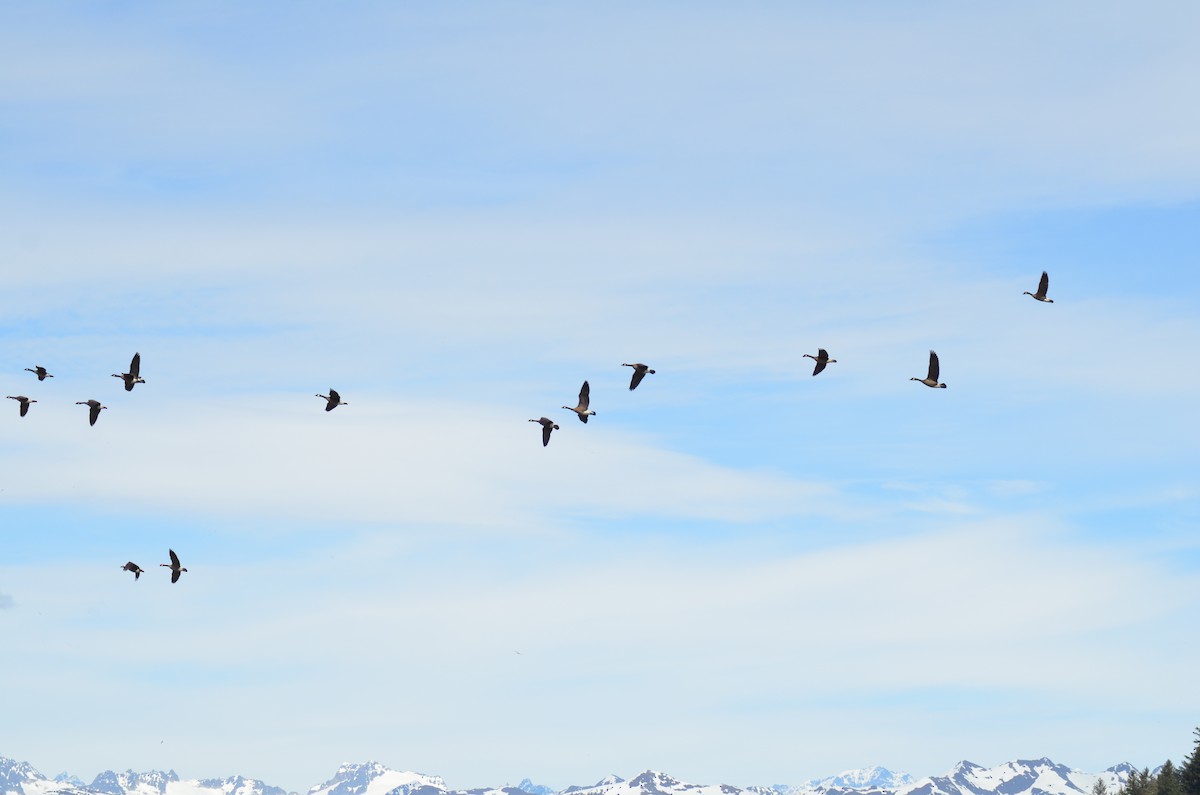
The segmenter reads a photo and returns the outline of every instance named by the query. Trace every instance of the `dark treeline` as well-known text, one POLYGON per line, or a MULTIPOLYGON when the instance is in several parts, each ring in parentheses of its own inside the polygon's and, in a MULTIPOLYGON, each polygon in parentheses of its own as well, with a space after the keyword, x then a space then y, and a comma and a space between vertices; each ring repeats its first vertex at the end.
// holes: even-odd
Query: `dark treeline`
MULTIPOLYGON (((1191 752, 1184 760, 1181 766, 1176 766, 1169 758, 1152 774, 1148 768, 1132 773, 1116 795, 1200 795, 1200 726, 1195 731, 1196 738, 1191 752)), ((1103 780, 1099 780, 1093 788, 1092 795, 1112 795, 1103 780)))

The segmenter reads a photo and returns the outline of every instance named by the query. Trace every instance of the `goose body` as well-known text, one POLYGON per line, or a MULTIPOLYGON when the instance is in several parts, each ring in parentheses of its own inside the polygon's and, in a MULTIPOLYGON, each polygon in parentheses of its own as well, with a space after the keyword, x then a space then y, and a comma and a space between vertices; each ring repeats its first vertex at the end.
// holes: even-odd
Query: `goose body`
POLYGON ((931 350, 929 360, 928 373, 925 379, 913 377, 909 380, 917 381, 931 388, 946 388, 946 384, 938 382, 940 369, 939 360, 937 354, 931 350))
POLYGON ((53 375, 47 372, 46 368, 37 364, 34 368, 23 368, 28 371, 36 374, 39 381, 44 381, 45 379, 54 377, 53 375))
POLYGON ((187 572, 186 568, 182 567, 179 559, 177 555, 173 550, 169 549, 169 553, 171 560, 171 564, 159 564, 163 567, 167 567, 171 569, 171 582, 176 583, 179 579, 182 572, 187 572))
POLYGON ((824 348, 819 348, 816 356, 804 353, 804 357, 814 359, 815 365, 812 375, 815 376, 824 370, 828 363, 836 363, 837 360, 829 358, 828 352, 824 348))
POLYGON ((123 380, 126 391, 132 391, 134 387, 137 383, 146 383, 140 376, 140 353, 134 353, 127 373, 113 373, 111 377, 116 377, 123 380))
POLYGON ((80 401, 76 402, 76 405, 85 405, 89 406, 89 424, 94 426, 100 414, 100 411, 108 408, 102 405, 98 400, 88 400, 86 401, 80 401))
POLYGON ((589 417, 597 413, 589 409, 590 397, 590 387, 589 382, 585 380, 582 385, 578 398, 578 403, 576 407, 562 406, 562 408, 574 411, 582 423, 587 423, 589 417))
POLYGON ((629 390, 632 391, 639 385, 647 373, 654 374, 655 370, 642 363, 623 363, 622 366, 627 366, 633 368, 632 378, 630 383, 629 390))
POLYGON ((348 403, 341 400, 339 393, 336 390, 330 389, 328 396, 319 394, 314 395, 320 398, 325 399, 327 403, 325 411, 331 411, 339 405, 348 405, 348 403))
POLYGON ((543 447, 548 446, 551 434, 553 430, 557 430, 561 427, 556 424, 550 419, 545 417, 527 420, 530 422, 540 423, 542 427, 542 435, 543 447))
POLYGON ((13 399, 19 402, 19 415, 22 417, 26 416, 30 404, 38 402, 37 400, 29 398, 25 396, 7 396, 8 399, 13 399))
POLYGON ((1038 289, 1036 293, 1026 291, 1022 294, 1029 295, 1040 302, 1053 303, 1053 300, 1047 297, 1048 287, 1048 273, 1043 271, 1039 281, 1038 289))
POLYGON ((136 581, 144 571, 138 565, 131 561, 128 561, 122 568, 122 570, 128 571, 134 574, 136 581))

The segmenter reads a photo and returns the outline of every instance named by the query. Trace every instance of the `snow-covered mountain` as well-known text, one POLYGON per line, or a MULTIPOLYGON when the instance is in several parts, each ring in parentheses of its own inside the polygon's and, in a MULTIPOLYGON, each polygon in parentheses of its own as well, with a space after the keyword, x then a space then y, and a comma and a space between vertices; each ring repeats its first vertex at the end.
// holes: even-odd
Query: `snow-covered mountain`
POLYGON ((431 795, 436 792, 447 792, 443 778, 411 772, 394 771, 374 761, 363 764, 343 764, 332 779, 309 789, 308 795, 431 795))
POLYGON ((843 772, 835 776, 810 781, 805 785, 805 789, 818 790, 897 790, 914 782, 913 777, 906 773, 897 773, 877 765, 843 772))
POLYGON ((98 774, 91 784, 85 784, 77 777, 64 772, 50 780, 27 764, 0 757, 0 795, 291 795, 281 788, 267 785, 260 781, 237 776, 224 779, 212 779, 184 781, 173 771, 154 771, 139 773, 130 770, 120 773, 109 770, 98 774))
POLYGON ((568 793, 575 795, 684 795, 737 795, 741 789, 727 785, 701 785, 685 783, 664 773, 648 770, 627 781, 617 776, 611 776, 590 787, 572 787, 563 791, 564 795, 568 793))
POLYGON ((175 771, 151 771, 144 773, 136 773, 130 769, 120 773, 109 770, 99 774, 86 789, 108 795, 165 795, 169 784, 181 781, 175 771))
MULTIPOLYGON (((308 790, 307 795, 1089 795, 1097 780, 1103 780, 1111 794, 1115 795, 1135 769, 1126 762, 1095 774, 1081 772, 1044 759, 1018 760, 987 768, 964 760, 944 775, 917 779, 876 766, 849 771, 796 786, 782 785, 741 788, 725 784, 703 785, 684 782, 665 773, 648 770, 629 780, 613 775, 587 786, 573 786, 556 792, 524 778, 518 786, 449 791, 441 777, 406 771, 392 770, 376 762, 342 765, 331 779, 308 790)), ((88 784, 64 772, 51 781, 27 763, 0 757, 0 795, 296 795, 260 781, 237 776, 221 779, 181 780, 174 771, 124 772, 104 771, 88 784)))
POLYGON ((1133 768, 1126 763, 1096 774, 1089 774, 1060 765, 1046 758, 1035 760, 1018 760, 988 768, 966 761, 961 762, 945 776, 928 777, 896 791, 895 795, 1088 795, 1098 779, 1104 779, 1109 791, 1114 793, 1124 784, 1133 768))

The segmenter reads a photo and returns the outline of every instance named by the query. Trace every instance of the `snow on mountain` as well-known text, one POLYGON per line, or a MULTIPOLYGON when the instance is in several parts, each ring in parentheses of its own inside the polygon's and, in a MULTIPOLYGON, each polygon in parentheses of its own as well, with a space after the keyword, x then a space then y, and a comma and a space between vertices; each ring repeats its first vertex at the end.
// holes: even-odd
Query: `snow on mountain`
POLYGON ((7 793, 19 793, 31 795, 38 794, 45 792, 57 785, 52 782, 48 782, 44 776, 27 763, 0 757, 0 792, 7 793))
POLYGON ((878 766, 844 771, 834 776, 812 780, 798 787, 778 786, 771 788, 782 795, 821 795, 841 793, 872 793, 893 792, 914 782, 914 778, 906 773, 897 773, 878 766))
POLYGON ((884 789, 895 790, 913 783, 914 778, 906 773, 897 773, 879 766, 874 766, 841 772, 835 776, 808 782, 808 786, 814 789, 865 790, 880 790, 884 789))
POLYGON ((98 775, 91 784, 84 784, 79 778, 63 773, 51 781, 27 764, 0 757, 0 795, 292 795, 281 788, 269 786, 260 781, 237 776, 226 779, 209 779, 201 781, 182 781, 174 771, 154 771, 139 773, 130 770, 120 773, 109 770, 98 775))
MULTIPOLYGON (((1096 782, 1103 779, 1110 794, 1116 795, 1135 769, 1125 762, 1096 774, 1085 773, 1045 759, 1017 760, 988 768, 964 760, 945 775, 913 780, 910 776, 876 767, 853 770, 798 786, 749 787, 744 789, 728 785, 702 785, 683 782, 666 774, 648 770, 628 781, 613 774, 591 786, 571 786, 557 793, 524 779, 518 787, 448 791, 441 777, 392 770, 376 762, 342 765, 332 779, 311 788, 306 795, 1089 795, 1096 782)), ((258 780, 235 776, 223 779, 181 780, 174 771, 124 772, 104 771, 90 785, 64 773, 51 781, 27 763, 0 757, 0 795, 296 795, 258 780)))
POLYGON ((566 795, 587 790, 592 790, 617 784, 622 783, 626 780, 616 775, 609 775, 593 785, 589 786, 570 786, 561 791, 560 795, 566 795))
MULTIPOLYGON (((211 795, 290 795, 282 788, 268 785, 258 779, 247 779, 241 776, 234 776, 223 779, 203 779, 195 782, 202 790, 211 795)), ((172 788, 170 795, 177 795, 172 788)))
POLYGON ((563 791, 563 795, 651 795, 724 795, 736 795, 743 791, 738 788, 727 785, 699 785, 682 782, 664 773, 648 770, 627 781, 613 775, 590 787, 584 788, 573 787, 563 791))
POLYGON ((412 772, 394 771, 374 761, 363 764, 343 764, 332 779, 310 789, 307 795, 432 795, 437 792, 444 793, 446 789, 443 778, 412 772))
POLYGON ((1103 778, 1111 791, 1115 793, 1128 777, 1128 772, 1120 772, 1121 765, 1098 774, 1089 774, 1060 765, 1046 758, 1035 760, 1017 760, 986 769, 968 761, 960 762, 954 769, 944 776, 926 778, 896 790, 895 795, 1088 795, 1097 780, 1103 778))
POLYGON ((174 771, 153 771, 138 773, 128 769, 123 774, 108 770, 99 774, 87 788, 93 792, 106 793, 106 795, 166 795, 168 785, 181 780, 174 771))

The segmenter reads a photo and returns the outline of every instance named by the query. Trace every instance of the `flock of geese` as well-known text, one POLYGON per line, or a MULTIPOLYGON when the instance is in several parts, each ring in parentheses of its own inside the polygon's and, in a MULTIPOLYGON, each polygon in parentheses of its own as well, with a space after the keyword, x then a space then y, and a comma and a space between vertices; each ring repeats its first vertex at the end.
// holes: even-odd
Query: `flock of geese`
MULTIPOLYGON (((596 413, 590 406, 590 383, 585 379, 579 392, 576 405, 560 407, 573 412, 585 425, 596 413)), ((146 383, 140 375, 141 353, 134 353, 127 372, 113 373, 112 377, 121 379, 126 391, 132 391, 137 383, 146 383)), ((940 381, 940 364, 936 351, 930 350, 926 376, 922 378, 910 378, 930 388, 947 388, 946 384, 940 381)), ((657 372, 644 363, 623 363, 622 366, 632 368, 633 372, 628 389, 634 391, 647 375, 657 372)), ((802 356, 814 360, 813 376, 820 374, 829 364, 838 362, 823 348, 819 348, 817 355, 807 354, 802 356)), ((560 430, 560 426, 547 416, 527 421, 540 424, 543 447, 548 446, 553 430, 560 430)), ((1048 272, 1043 271, 1036 292, 1023 292, 1039 302, 1054 303, 1048 296, 1049 282, 1048 272)), ((174 550, 168 549, 171 563, 159 565, 171 569, 171 583, 177 583, 182 572, 186 572, 174 550)), ((75 405, 87 405, 89 409, 89 425, 94 426, 102 410, 107 409, 99 400, 91 399, 84 401, 77 401, 75 405)), ((327 395, 314 395, 326 401, 325 412, 331 411, 339 406, 348 405, 332 387, 327 395)), ((28 413, 30 405, 39 401, 23 395, 10 395, 6 398, 19 402, 19 415, 24 418, 28 413)), ((53 376, 44 366, 36 365, 25 370, 34 374, 40 383, 53 376)), ((135 582, 145 571, 130 560, 121 568, 134 574, 135 582)))
MULTIPOLYGON (((940 361, 935 351, 930 349, 927 373, 924 378, 913 377, 909 380, 917 381, 931 388, 947 388, 946 384, 939 381, 940 375, 940 361)), ((562 408, 575 412, 581 422, 587 423, 589 417, 595 415, 595 411, 590 409, 590 384, 585 380, 579 393, 577 406, 562 406, 562 408)), ((811 375, 815 376, 824 371, 828 364, 837 363, 837 359, 832 359, 826 349, 819 347, 817 355, 803 354, 803 357, 813 359, 815 364, 811 375)), ((646 374, 653 374, 656 370, 650 369, 645 363, 623 363, 623 366, 634 368, 629 388, 630 391, 636 389, 646 374)), ((1048 298, 1049 280, 1048 273, 1043 270, 1036 292, 1026 291, 1022 294, 1029 295, 1039 302, 1053 303, 1052 299, 1048 298)), ((545 416, 527 421, 541 424, 543 446, 548 446, 552 431, 561 429, 552 419, 545 416)), ((329 410, 333 408, 336 392, 331 391, 329 410)))
MULTIPOLYGON (((188 572, 187 568, 183 567, 178 556, 173 549, 168 549, 171 563, 158 564, 171 570, 171 582, 174 583, 178 582, 182 572, 188 572)), ((121 566, 121 570, 128 571, 134 574, 136 582, 145 571, 135 563, 130 561, 121 566)))
MULTIPOLYGON (((123 380, 125 391, 132 391, 136 384, 146 382, 140 376, 140 353, 134 353, 127 373, 113 373, 112 376, 123 380)), ((108 409, 100 401, 93 399, 83 401, 77 401, 75 405, 87 405, 89 409, 89 424, 94 426, 100 415, 101 410, 108 409)), ((19 415, 24 418, 29 410, 30 405, 39 401, 23 395, 14 396, 10 395, 6 398, 18 401, 19 405, 19 415)), ((36 365, 32 368, 23 368, 27 371, 35 374, 39 382, 43 382, 48 378, 54 377, 44 366, 36 365)))

